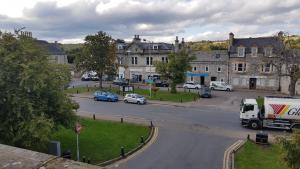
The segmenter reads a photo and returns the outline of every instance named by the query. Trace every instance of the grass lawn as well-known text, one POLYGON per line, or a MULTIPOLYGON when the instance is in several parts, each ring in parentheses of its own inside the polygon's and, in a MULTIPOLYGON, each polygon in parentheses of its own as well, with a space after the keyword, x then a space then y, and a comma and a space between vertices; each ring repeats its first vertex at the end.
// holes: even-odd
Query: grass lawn
POLYGON ((283 162, 280 156, 280 150, 278 146, 276 145, 266 146, 268 147, 258 145, 252 142, 249 141, 245 143, 245 144, 237 153, 235 156, 235 168, 238 169, 290 169, 283 162))
POLYGON ((152 91, 152 96, 150 99, 149 92, 150 94, 149 90, 141 89, 135 89, 135 93, 145 96, 147 99, 152 100, 168 101, 175 102, 181 102, 182 99, 182 102, 189 102, 194 101, 194 100, 199 98, 198 94, 196 93, 182 92, 178 92, 175 94, 173 94, 167 91, 158 90, 155 95, 152 91))
MULTIPOLYGON (((88 119, 81 119, 80 122, 83 128, 79 136, 80 156, 81 160, 84 155, 86 158, 90 158, 92 164, 95 164, 109 160, 120 156, 120 150, 121 146, 124 146, 126 152, 135 148, 140 144, 140 137, 143 136, 146 140, 150 133, 150 129, 147 127, 134 124, 123 123, 107 121, 96 120, 88 119)), ((71 129, 67 129, 61 128, 57 133, 53 134, 52 140, 56 140, 61 142, 62 151, 68 150, 67 149, 71 150, 72 155, 72 159, 76 160, 76 136, 75 132, 71 129)))
MULTIPOLYGON (((135 88, 134 93, 136 93, 144 96, 149 100, 172 101, 170 102, 182 102, 189 102, 194 101, 194 100, 199 98, 198 94, 196 93, 182 92, 178 92, 175 94, 173 94, 167 91, 159 90, 158 90, 155 95, 153 91, 151 99, 149 95, 149 90, 145 89, 135 88)), ((89 89, 86 87, 77 87, 73 88, 70 88, 64 91, 67 93, 72 94, 76 94, 78 90, 78 93, 93 92, 100 89, 96 87, 89 87, 89 89)), ((110 87, 112 88, 105 88, 101 90, 108 91, 119 94, 119 88, 115 87, 110 87)))

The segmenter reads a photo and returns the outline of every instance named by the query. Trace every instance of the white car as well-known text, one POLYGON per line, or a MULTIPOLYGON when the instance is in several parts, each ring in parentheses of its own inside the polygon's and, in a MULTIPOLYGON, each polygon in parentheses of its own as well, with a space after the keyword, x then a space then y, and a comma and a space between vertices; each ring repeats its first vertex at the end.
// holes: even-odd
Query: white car
POLYGON ((131 103, 142 104, 146 104, 147 100, 146 102, 146 98, 140 95, 132 93, 133 94, 126 94, 124 100, 125 103, 131 103))
POLYGON ((183 88, 188 89, 200 89, 201 87, 201 85, 194 82, 186 82, 185 84, 184 82, 183 88))
POLYGON ((232 91, 233 89, 232 85, 230 85, 224 82, 218 81, 211 81, 210 84, 210 89, 213 90, 219 90, 228 91, 232 91))

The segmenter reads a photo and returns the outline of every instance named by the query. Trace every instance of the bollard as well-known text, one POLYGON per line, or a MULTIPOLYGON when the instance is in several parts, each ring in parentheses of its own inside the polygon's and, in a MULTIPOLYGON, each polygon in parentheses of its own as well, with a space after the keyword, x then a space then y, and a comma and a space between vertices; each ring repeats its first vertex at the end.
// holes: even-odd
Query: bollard
POLYGON ((73 87, 71 88, 74 88, 74 84, 73 87))
POLYGON ((78 88, 76 92, 78 94, 79 93, 78 88))
POLYGON ((169 86, 168 88, 168 93, 169 91, 169 86))
POLYGON ((89 86, 87 89, 88 93, 89 91, 89 86))
POLYGON ((143 136, 139 137, 141 138, 141 143, 145 144, 143 143, 146 143, 144 141, 144 137, 143 136))
POLYGON ((86 161, 85 157, 86 158, 87 157, 83 156, 82 160, 84 164, 86 161))
POLYGON ((250 135, 248 133, 247 138, 247 140, 250 140, 250 135))
POLYGON ((190 90, 189 88, 189 92, 190 94, 190 90))
POLYGON ((123 123, 123 118, 121 118, 121 123, 123 123))
POLYGON ((96 88, 96 85, 93 86, 96 88))
POLYGON ((121 154, 119 154, 123 157, 125 157, 125 151, 123 145, 121 148, 121 154))
POLYGON ((194 95, 194 101, 196 101, 196 97, 194 95))
POLYGON ((90 164, 91 162, 90 158, 88 158, 87 163, 90 164))
POLYGON ((93 120, 97 119, 96 118, 94 113, 93 116, 93 120))
POLYGON ((181 97, 180 101, 182 104, 183 101, 181 97))
POLYGON ((154 126, 152 120, 150 122, 150 127, 152 128, 154 126))

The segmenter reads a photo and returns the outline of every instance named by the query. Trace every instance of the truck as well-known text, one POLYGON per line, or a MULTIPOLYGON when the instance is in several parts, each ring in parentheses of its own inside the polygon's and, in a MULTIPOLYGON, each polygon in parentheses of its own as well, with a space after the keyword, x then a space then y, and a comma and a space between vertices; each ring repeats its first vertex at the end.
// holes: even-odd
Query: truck
POLYGON ((241 124, 246 127, 249 127, 253 129, 269 128, 278 129, 291 130, 294 128, 300 129, 300 98, 285 97, 281 97, 267 96, 264 99, 264 103, 259 107, 256 99, 242 99, 240 107, 240 116, 241 124))

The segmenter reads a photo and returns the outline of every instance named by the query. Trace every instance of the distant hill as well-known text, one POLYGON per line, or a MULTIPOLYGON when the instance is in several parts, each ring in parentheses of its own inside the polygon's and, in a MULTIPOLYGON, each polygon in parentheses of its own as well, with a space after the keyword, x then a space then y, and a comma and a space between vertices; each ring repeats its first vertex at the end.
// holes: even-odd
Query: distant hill
POLYGON ((192 42, 187 42, 187 45, 190 49, 195 50, 209 51, 212 50, 227 50, 228 48, 228 42, 227 40, 221 41, 206 41, 202 40, 204 41, 192 42))
POLYGON ((292 48, 299 49, 300 49, 300 36, 294 35, 292 36, 290 36, 289 39, 291 42, 291 44, 292 48))
POLYGON ((61 44, 63 49, 65 50, 63 51, 67 51, 65 52, 70 51, 74 49, 80 48, 84 45, 80 43, 76 44, 61 44))

